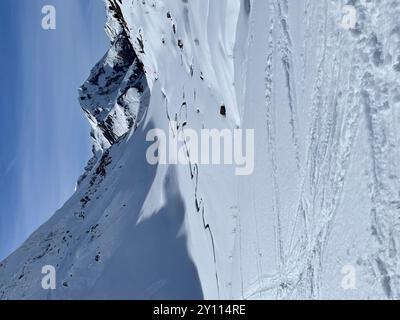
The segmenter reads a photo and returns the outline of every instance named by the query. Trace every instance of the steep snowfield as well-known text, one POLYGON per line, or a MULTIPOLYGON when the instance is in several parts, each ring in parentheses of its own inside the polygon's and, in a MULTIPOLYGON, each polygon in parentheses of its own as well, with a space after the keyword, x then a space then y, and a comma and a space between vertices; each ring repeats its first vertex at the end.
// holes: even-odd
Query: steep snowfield
MULTIPOLYGON (((0 298, 83 299, 97 298, 150 299, 234 298, 243 299, 335 299, 400 298, 399 268, 400 214, 399 150, 400 91, 399 87, 400 57, 400 2, 393 0, 371 1, 349 1, 357 9, 357 25, 353 31, 340 27, 344 1, 318 0, 107 0, 108 23, 106 29, 112 42, 110 50, 98 64, 80 91, 81 104, 92 126, 94 154, 71 199, 17 251, 0 264, 0 298), (146 133, 153 128, 183 132, 187 129, 255 129, 255 167, 252 176, 236 176, 234 165, 204 165, 191 161, 186 165, 150 165, 146 160, 146 133), (47 291, 41 287, 43 265, 54 265, 57 271, 57 290, 47 291), (349 266, 354 272, 356 287, 349 290, 343 284, 349 266), (223 105, 227 115, 220 114, 223 105)), ((194 151, 187 147, 188 157, 194 151)))

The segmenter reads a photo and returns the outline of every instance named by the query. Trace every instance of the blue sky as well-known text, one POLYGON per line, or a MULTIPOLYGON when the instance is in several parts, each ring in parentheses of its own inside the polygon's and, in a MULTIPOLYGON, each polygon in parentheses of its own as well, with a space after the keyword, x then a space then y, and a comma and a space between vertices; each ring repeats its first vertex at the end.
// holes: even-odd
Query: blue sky
POLYGON ((77 89, 89 75, 90 70, 106 51, 109 44, 104 32, 105 14, 103 0, 0 0, 0 33, 2 45, 0 51, 0 151, 0 261, 20 245, 33 231, 50 217, 72 194, 78 177, 81 173, 90 155, 91 142, 89 136, 89 126, 78 104, 77 89), (44 31, 41 26, 42 15, 41 10, 44 5, 55 5, 57 16, 57 29, 44 31))

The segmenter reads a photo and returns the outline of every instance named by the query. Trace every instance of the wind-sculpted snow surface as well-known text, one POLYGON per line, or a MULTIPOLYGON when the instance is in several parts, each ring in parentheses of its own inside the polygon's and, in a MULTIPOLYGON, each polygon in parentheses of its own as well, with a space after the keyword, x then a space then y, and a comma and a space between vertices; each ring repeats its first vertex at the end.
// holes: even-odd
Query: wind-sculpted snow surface
POLYGON ((73 197, 16 252, 0 264, 0 299, 26 298, 59 299, 81 298, 166 299, 232 298, 247 299, 400 299, 400 182, 399 178, 400 64, 400 2, 393 0, 370 1, 304 0, 106 0, 108 19, 106 29, 112 43, 110 50, 98 64, 80 91, 81 104, 93 127, 94 153, 73 197), (188 157, 188 165, 150 165, 146 159, 147 133, 154 128, 183 134, 188 129, 255 129, 255 169, 251 176, 235 176, 235 165, 205 165, 192 161, 189 141, 182 142, 188 157), (57 290, 45 291, 41 285, 41 268, 52 264, 57 272, 57 290), (342 23, 343 5, 351 5, 357 14, 354 28, 346 28, 342 23))

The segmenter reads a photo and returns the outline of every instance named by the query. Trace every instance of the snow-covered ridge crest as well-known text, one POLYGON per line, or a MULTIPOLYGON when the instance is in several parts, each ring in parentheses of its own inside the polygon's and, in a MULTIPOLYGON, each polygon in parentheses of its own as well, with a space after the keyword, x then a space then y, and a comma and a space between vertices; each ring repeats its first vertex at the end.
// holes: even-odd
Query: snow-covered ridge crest
POLYGON ((183 67, 192 78, 203 80, 222 105, 228 108, 228 115, 238 126, 240 122, 240 113, 238 109, 234 84, 235 73, 234 56, 236 41, 237 27, 241 4, 249 1, 233 0, 201 0, 179 1, 172 0, 152 1, 132 1, 128 2, 111 0, 112 5, 119 7, 124 19, 134 49, 140 59, 143 63, 150 88, 154 86, 156 79, 165 93, 172 92, 176 78, 176 74, 172 73, 173 65, 177 69, 183 67))

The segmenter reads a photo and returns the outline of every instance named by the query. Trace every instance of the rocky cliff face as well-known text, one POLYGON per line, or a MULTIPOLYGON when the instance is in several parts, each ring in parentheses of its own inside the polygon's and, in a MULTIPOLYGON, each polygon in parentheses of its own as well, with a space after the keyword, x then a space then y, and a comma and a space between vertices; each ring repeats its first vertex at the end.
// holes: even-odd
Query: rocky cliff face
POLYGON ((142 63, 138 58, 132 46, 118 5, 109 1, 107 9, 108 20, 106 26, 106 31, 111 41, 111 47, 104 57, 97 64, 93 69, 88 79, 79 90, 79 97, 82 108, 92 127, 91 135, 94 141, 93 150, 94 157, 89 162, 84 175, 78 180, 79 185, 96 163, 103 152, 107 150, 123 136, 131 130, 136 130, 142 120, 149 103, 150 93, 142 63))
POLYGON ((143 299, 238 298, 242 299, 399 298, 399 171, 399 98, 398 67, 400 51, 397 15, 400 5, 397 1, 366 2, 351 1, 356 14, 356 25, 349 29, 341 26, 343 5, 339 1, 235 0, 175 0, 131 1, 107 0, 107 32, 111 40, 111 49, 93 70, 80 92, 82 106, 92 126, 94 155, 72 198, 16 252, 0 264, 0 298, 138 298, 143 299), (186 134, 189 127, 198 132, 202 129, 234 130, 238 128, 255 130, 255 165, 253 175, 237 177, 234 165, 209 165, 196 162, 186 134), (146 158, 148 148, 147 133, 155 128, 186 137, 177 143, 186 150, 187 165, 150 165, 146 158), (41 283, 43 265, 53 265, 57 271, 57 290, 43 291, 41 283))

